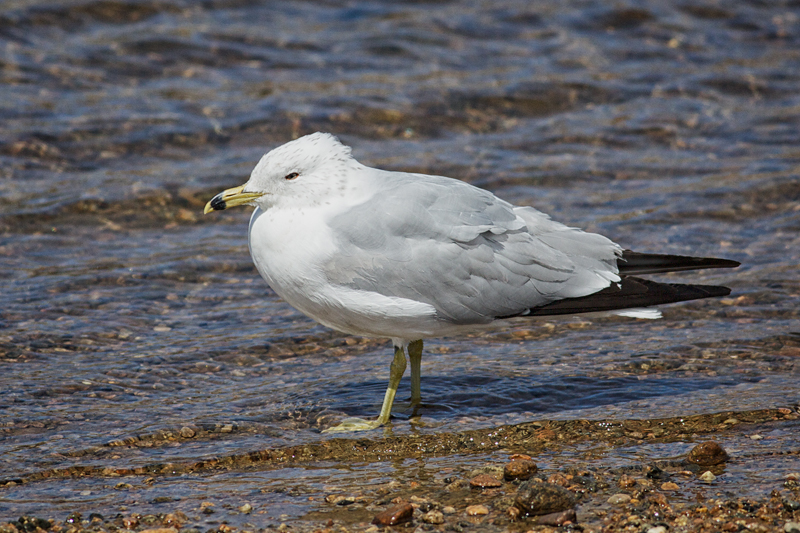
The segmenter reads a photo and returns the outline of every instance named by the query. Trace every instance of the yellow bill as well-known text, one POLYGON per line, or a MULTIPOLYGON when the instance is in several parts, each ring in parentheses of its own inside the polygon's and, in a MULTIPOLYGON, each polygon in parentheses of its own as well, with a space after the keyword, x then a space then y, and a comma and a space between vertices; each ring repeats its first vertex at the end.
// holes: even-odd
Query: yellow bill
POLYGON ((204 214, 214 211, 219 211, 235 206, 248 204, 266 194, 262 192, 243 192, 244 186, 228 189, 216 195, 205 205, 204 214))

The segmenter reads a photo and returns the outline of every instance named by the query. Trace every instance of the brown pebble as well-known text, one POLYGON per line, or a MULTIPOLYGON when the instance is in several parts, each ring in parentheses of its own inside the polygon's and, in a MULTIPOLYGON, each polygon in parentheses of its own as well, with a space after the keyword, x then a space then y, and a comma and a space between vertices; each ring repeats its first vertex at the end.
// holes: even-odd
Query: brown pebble
POLYGON ((679 486, 676 483, 672 482, 665 482, 660 486, 661 490, 666 491, 674 491, 679 490, 679 486))
POLYGON ((576 499, 574 494, 561 486, 549 483, 542 483, 534 481, 527 481, 522 484, 519 489, 515 498, 515 504, 524 513, 530 516, 544 515, 564 511, 575 506, 576 499))
POLYGON ((489 513, 489 509, 483 505, 471 505, 466 508, 466 514, 469 516, 475 516, 486 515, 489 513))
POLYGON ((180 529, 188 520, 185 514, 179 511, 175 513, 169 513, 165 515, 162 520, 163 525, 168 526, 174 527, 180 529))
POLYGON ((548 477, 547 482, 553 484, 561 486, 566 487, 570 485, 570 479, 566 476, 560 472, 556 472, 548 477))
POLYGON ((444 517, 442 512, 437 510, 431 510, 423 515, 422 520, 427 523, 432 524, 440 524, 444 523, 444 517))
POLYGON ((536 519, 536 524, 540 525, 555 526, 561 526, 570 523, 577 523, 577 516, 574 509, 568 509, 564 511, 538 516, 536 519))
POLYGON ((532 457, 528 455, 524 454, 514 454, 509 457, 510 462, 511 461, 518 460, 532 460, 532 457))
POLYGON ((474 488, 496 488, 502 486, 502 484, 500 480, 493 476, 488 474, 481 474, 470 480, 470 486, 474 488))
POLYGON ((528 480, 538 469, 537 465, 530 459, 515 459, 506 464, 504 467, 503 475, 506 480, 528 480))
POLYGON ((404 503, 390 508, 377 514, 372 520, 372 524, 384 526, 388 526, 395 525, 407 522, 412 519, 414 508, 410 503, 404 503))
POLYGON ((171 528, 155 528, 142 530, 140 533, 178 533, 178 530, 175 528, 169 527, 171 528))
POLYGON ((636 484, 636 480, 630 476, 623 474, 620 478, 617 485, 621 488, 633 488, 636 484))
POLYGON ((181 437, 186 438, 193 438, 196 434, 195 430, 190 427, 186 426, 181 428, 180 433, 181 437))
POLYGON ((729 458, 727 452, 723 449, 721 445, 714 441, 707 441, 696 446, 691 450, 687 457, 688 462, 702 466, 712 466, 726 462, 729 458))

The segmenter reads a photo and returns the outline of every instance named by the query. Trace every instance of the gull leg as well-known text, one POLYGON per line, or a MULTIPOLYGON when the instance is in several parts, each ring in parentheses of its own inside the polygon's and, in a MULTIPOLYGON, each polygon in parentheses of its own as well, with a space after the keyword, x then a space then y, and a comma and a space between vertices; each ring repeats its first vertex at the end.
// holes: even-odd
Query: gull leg
POLYGON ((408 354, 411 366, 411 405, 417 405, 421 403, 421 386, 420 382, 421 378, 421 361, 423 346, 423 342, 421 339, 411 342, 408 346, 408 354))
POLYGON ((376 420, 372 421, 356 418, 348 418, 344 420, 338 425, 324 430, 323 433, 336 432, 361 431, 374 429, 388 423, 391 414, 391 410, 398 386, 407 366, 405 353, 402 346, 394 346, 394 357, 390 367, 390 375, 389 384, 384 399, 380 414, 376 420))

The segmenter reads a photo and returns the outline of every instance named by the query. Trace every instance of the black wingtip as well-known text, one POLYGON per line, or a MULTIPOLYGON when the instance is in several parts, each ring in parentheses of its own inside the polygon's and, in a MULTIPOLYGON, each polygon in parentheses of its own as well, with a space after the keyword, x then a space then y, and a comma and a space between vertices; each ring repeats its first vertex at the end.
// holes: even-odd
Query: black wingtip
POLYGON ((531 309, 525 314, 529 316, 539 316, 603 312, 629 308, 644 307, 708 298, 727 296, 731 293, 731 289, 723 286, 661 283, 635 277, 623 277, 620 282, 594 294, 583 297, 572 298, 556 301, 546 305, 531 309))
POLYGON ((673 255, 640 253, 629 250, 624 250, 618 262, 619 274, 624 275, 635 275, 683 271, 690 270, 718 268, 735 268, 740 266, 740 262, 727 259, 673 255))

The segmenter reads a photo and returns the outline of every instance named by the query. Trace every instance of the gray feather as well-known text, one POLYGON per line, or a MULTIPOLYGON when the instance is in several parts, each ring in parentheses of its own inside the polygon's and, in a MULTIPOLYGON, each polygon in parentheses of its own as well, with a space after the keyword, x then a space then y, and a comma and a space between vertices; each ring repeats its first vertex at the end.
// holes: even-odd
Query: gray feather
POLYGON ((440 319, 453 324, 487 323, 499 316, 508 316, 564 298, 583 296, 603 289, 616 279, 616 245, 604 237, 579 231, 551 221, 547 216, 531 208, 516 208, 488 192, 448 178, 395 174, 391 182, 381 187, 381 193, 329 221, 341 253, 325 264, 325 273, 329 282, 353 289, 419 301, 433 305, 440 319))

